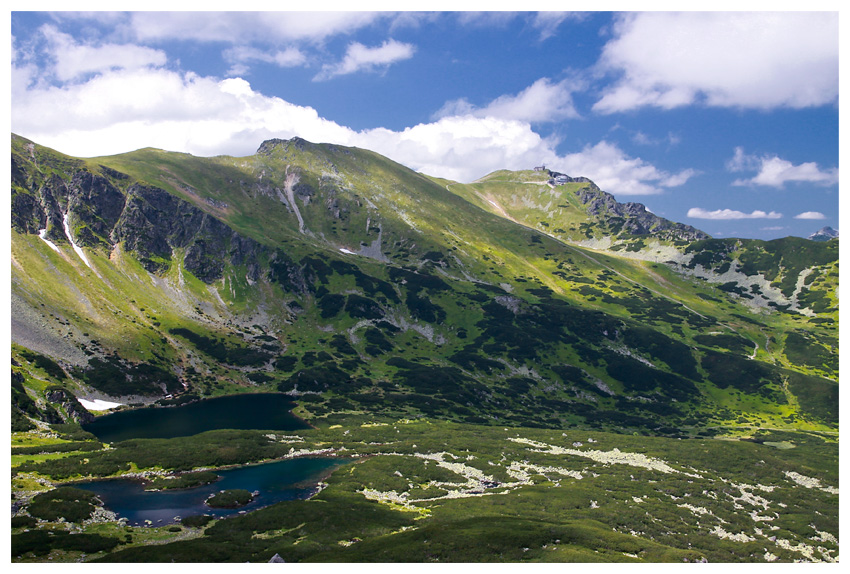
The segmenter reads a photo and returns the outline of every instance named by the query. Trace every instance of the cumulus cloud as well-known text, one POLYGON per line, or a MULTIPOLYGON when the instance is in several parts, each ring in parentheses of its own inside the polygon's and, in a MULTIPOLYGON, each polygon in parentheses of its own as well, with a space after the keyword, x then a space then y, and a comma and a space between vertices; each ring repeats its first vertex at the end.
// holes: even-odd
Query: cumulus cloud
POLYGON ((739 186, 750 186, 757 185, 781 188, 787 182, 806 182, 826 186, 836 185, 839 179, 838 168, 832 168, 823 170, 814 162, 808 162, 797 165, 776 156, 757 156, 744 153, 743 148, 737 147, 732 159, 727 162, 727 169, 733 172, 750 171, 759 171, 753 178, 735 180, 732 185, 739 186))
POLYGON ((384 42, 380 47, 368 47, 358 42, 353 42, 349 45, 343 60, 335 64, 324 65, 321 72, 313 79, 317 80, 324 80, 340 75, 350 74, 364 70, 369 71, 386 68, 394 63, 411 58, 415 51, 415 47, 410 44, 399 42, 391 39, 384 42))
POLYGON ((674 187, 682 185, 698 172, 689 168, 674 175, 659 169, 639 158, 628 157, 617 145, 602 141, 595 145, 586 147, 580 152, 567 155, 549 162, 556 171, 564 172, 574 176, 585 176, 590 178, 602 189, 616 195, 645 195, 663 193, 661 187, 674 187))
POLYGON ((601 113, 612 113, 648 106, 666 109, 698 103, 710 106, 768 109, 779 107, 801 108, 836 103, 838 94, 838 15, 834 12, 647 12, 621 14, 614 26, 614 37, 605 46, 598 65, 601 71, 622 75, 620 81, 605 90, 593 109, 601 113))
POLYGON ((316 110, 257 92, 242 78, 219 79, 162 69, 117 70, 105 72, 84 82, 58 87, 31 85, 28 70, 13 66, 13 79, 19 76, 12 90, 12 131, 67 154, 86 157, 119 153, 149 146, 203 156, 253 154, 264 139, 299 136, 311 141, 369 148, 417 171, 466 183, 498 169, 527 169, 542 162, 570 175, 589 177, 609 193, 626 195, 659 193, 665 187, 681 185, 695 173, 691 169, 670 174, 638 158, 630 157, 615 145, 604 141, 572 154, 560 155, 555 151, 559 141, 536 134, 527 120, 468 114, 451 116, 399 130, 380 128, 357 131, 321 117, 316 110))
POLYGON ((823 213, 812 211, 807 211, 809 212, 804 212, 794 216, 794 219, 809 220, 819 220, 826 219, 826 217, 823 213))
POLYGON ((69 81, 85 75, 115 69, 135 69, 151 66, 163 66, 168 59, 164 51, 130 44, 112 44, 90 45, 78 43, 69 35, 61 32, 52 25, 44 25, 40 30, 47 43, 47 54, 54 63, 52 72, 59 81, 69 81))
POLYGON ((527 123, 496 118, 479 118, 471 116, 452 116, 431 123, 421 124, 397 132, 381 128, 363 132, 357 136, 358 145, 372 149, 421 172, 462 182, 468 182, 498 169, 526 169, 538 163, 541 157, 553 157, 553 144, 534 132, 527 123))
POLYGON ((691 218, 717 220, 761 219, 779 219, 783 215, 774 211, 766 212, 759 210, 755 210, 749 214, 737 210, 725 209, 710 211, 696 207, 689 209, 687 216, 691 218))
POLYGON ((577 87, 566 80, 556 83, 547 78, 541 78, 516 95, 502 95, 485 106, 480 108, 470 104, 465 98, 448 102, 435 114, 436 118, 461 115, 472 115, 478 117, 491 117, 524 121, 534 123, 560 120, 579 117, 572 100, 572 93, 577 87))

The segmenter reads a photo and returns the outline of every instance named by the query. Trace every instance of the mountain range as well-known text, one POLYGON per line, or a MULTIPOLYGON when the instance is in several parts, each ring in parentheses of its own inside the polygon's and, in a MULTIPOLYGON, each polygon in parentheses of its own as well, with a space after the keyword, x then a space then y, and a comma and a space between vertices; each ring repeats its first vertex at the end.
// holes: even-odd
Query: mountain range
POLYGON ((815 425, 833 425, 837 369, 837 242, 816 242, 791 237, 778 240, 711 239, 701 231, 657 217, 638 204, 620 204, 584 177, 553 186, 549 172, 497 172, 469 185, 429 178, 366 150, 313 144, 300 139, 264 141, 254 156, 202 158, 150 149, 105 158, 73 159, 13 135, 12 176, 12 339, 22 350, 58 361, 69 389, 86 397, 149 401, 186 391, 202 397, 263 387, 324 398, 305 407, 328 421, 338 415, 325 402, 333 397, 353 410, 388 410, 482 422, 514 418, 544 425, 583 419, 614 427, 683 429, 732 422, 740 418, 774 424, 800 419, 815 425), (741 370, 754 373, 751 381, 740 381, 741 370), (107 365, 118 377, 99 377, 107 365), (425 382, 437 374, 448 385, 425 382))
POLYGON ((712 238, 700 230, 656 216, 637 203, 620 203, 588 179, 544 170, 498 171, 467 184, 422 175, 368 150, 289 139, 264 141, 253 156, 204 158, 150 148, 108 157, 73 158, 12 134, 11 245, 12 431, 17 432, 88 423, 93 417, 83 405, 99 400, 134 406, 181 403, 229 394, 272 391, 289 394, 297 404, 295 413, 317 429, 428 420, 486 428, 586 429, 640 436, 702 438, 761 429, 831 433, 838 430, 838 239, 821 232, 813 240, 791 237, 771 241, 712 238))

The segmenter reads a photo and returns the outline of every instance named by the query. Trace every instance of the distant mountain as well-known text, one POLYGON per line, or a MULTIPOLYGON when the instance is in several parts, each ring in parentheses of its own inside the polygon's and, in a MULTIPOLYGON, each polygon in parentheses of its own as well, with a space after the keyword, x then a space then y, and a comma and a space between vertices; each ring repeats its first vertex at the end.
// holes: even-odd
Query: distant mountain
POLYGON ((835 230, 828 226, 822 228, 808 237, 809 240, 818 241, 828 241, 832 239, 837 239, 839 235, 838 231, 835 230))
POLYGON ((619 431, 667 434, 698 433, 715 426, 754 423, 777 427, 834 428, 837 424, 837 250, 834 242, 715 240, 696 229, 656 217, 637 204, 621 204, 583 177, 550 186, 548 173, 502 171, 469 185, 427 177, 370 151, 293 139, 266 141, 253 156, 203 158, 151 149, 101 158, 73 158, 12 135, 12 266, 11 293, 15 423, 22 428, 49 420, 78 420, 81 412, 68 395, 146 403, 172 396, 201 397, 265 389, 290 393, 312 424, 427 417, 489 425, 511 424, 555 428, 578 423, 619 431))

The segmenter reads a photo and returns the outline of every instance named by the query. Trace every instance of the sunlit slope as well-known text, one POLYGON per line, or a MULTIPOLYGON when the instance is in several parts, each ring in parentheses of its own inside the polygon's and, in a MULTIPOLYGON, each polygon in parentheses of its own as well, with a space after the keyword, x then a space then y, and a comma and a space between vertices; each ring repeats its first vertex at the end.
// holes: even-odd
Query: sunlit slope
POLYGON ((448 189, 487 210, 562 240, 597 248, 603 248, 630 253, 674 246, 682 246, 696 239, 706 239, 708 235, 690 226, 672 222, 654 215, 638 203, 620 203, 585 177, 571 177, 547 171, 517 171, 499 170, 469 184, 443 182, 448 189))

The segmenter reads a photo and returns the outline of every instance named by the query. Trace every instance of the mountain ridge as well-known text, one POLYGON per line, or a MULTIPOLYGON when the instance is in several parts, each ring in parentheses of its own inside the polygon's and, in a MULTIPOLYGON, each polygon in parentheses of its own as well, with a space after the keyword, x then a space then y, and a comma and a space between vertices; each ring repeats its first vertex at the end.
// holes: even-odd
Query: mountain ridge
MULTIPOLYGON (((667 266, 619 257, 616 251, 588 252, 524 224, 523 228, 473 205, 456 192, 459 184, 438 182, 365 150, 310 143, 300 139, 264 141, 257 155, 244 158, 198 158, 151 149, 84 161, 57 154, 13 136, 13 289, 19 316, 42 317, 41 339, 56 341, 54 347, 82 349, 89 366, 76 351, 60 357, 78 390, 103 397, 150 393, 199 392, 202 396, 275 385, 284 392, 338 393, 363 402, 400 393, 415 402, 399 404, 404 412, 429 392, 447 412, 481 421, 509 405, 519 413, 522 396, 540 405, 549 387, 561 389, 546 402, 561 401, 550 419, 625 415, 624 408, 644 415, 616 416, 605 424, 660 426, 638 397, 643 392, 696 401, 690 409, 730 420, 700 386, 729 384, 711 363, 712 347, 755 357, 765 366, 758 414, 778 422, 787 410, 768 405, 782 394, 773 369, 798 369, 799 376, 835 378, 830 339, 834 325, 831 294, 837 251, 818 246, 821 268, 789 267, 784 259, 752 258, 746 239, 734 245, 707 238, 693 243, 659 238, 684 257, 667 266), (70 288, 91 272, 106 302, 101 308, 77 287, 45 296, 37 278, 51 276, 44 262, 59 255, 70 266, 61 277, 70 288), (782 337, 819 357, 817 364, 791 361, 776 343, 759 342, 768 324, 782 325, 782 337), (789 290, 779 313, 746 317, 740 302, 774 296, 769 282, 789 290), (439 373, 459 389, 478 389, 477 407, 471 411, 465 393, 422 384, 423 373, 439 373), (92 363, 121 372, 130 391, 117 393, 92 371, 92 363), (811 335, 795 335, 794 316, 804 303, 811 320, 811 335), (337 351, 318 363, 303 358, 327 345, 329 331, 337 351), (56 253, 46 242, 60 246, 77 244, 92 256, 88 266, 71 250, 56 253), (747 266, 739 276, 756 278, 743 288, 728 279, 742 257, 747 266), (520 394, 500 386, 511 374, 526 378, 520 394), (720 283, 721 290, 694 285, 687 272, 720 283), (700 344, 677 359, 661 349, 700 344), (144 366, 162 381, 152 387, 138 370, 144 366), (392 382, 389 391, 374 386, 375 374, 392 382), (114 324, 123 335, 114 337, 99 324, 114 324), (45 302, 54 302, 52 316, 38 311, 45 302), (392 337, 404 339, 411 351, 392 343, 392 337), (422 353, 433 357, 424 363, 410 360, 422 353), (702 334, 712 326, 726 338, 702 334), (635 376, 646 379, 637 388, 628 379, 635 376), (517 340, 518 328, 531 337, 517 340), (108 292, 127 293, 120 301, 108 292), (599 326, 587 333, 580 324, 599 326)), ((606 198, 590 181, 573 181, 571 206, 583 206, 582 190, 606 198)), ((24 344, 37 338, 17 321, 12 340, 24 344)), ((478 204, 502 189, 498 175, 493 188, 479 187, 478 204)), ((825 391, 829 383, 798 378, 825 391)))

